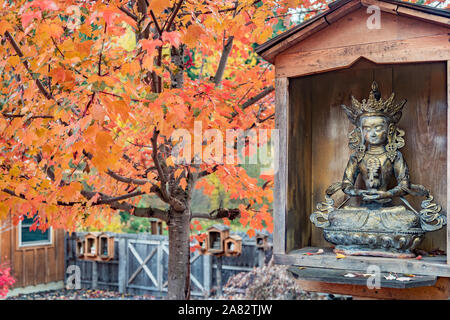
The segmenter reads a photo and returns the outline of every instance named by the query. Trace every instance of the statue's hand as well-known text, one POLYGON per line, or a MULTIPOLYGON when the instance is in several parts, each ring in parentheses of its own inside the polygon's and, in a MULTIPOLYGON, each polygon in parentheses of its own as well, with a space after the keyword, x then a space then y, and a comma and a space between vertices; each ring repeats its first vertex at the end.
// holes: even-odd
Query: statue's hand
POLYGON ((386 191, 378 190, 363 190, 362 195, 362 199, 368 201, 372 200, 376 200, 388 198, 392 198, 392 194, 386 191))

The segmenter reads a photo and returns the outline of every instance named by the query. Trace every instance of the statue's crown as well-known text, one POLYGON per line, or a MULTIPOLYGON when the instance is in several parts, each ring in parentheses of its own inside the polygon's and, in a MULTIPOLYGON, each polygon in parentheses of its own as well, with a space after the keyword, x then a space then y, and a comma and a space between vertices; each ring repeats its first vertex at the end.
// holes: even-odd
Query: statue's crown
POLYGON ((363 99, 360 103, 353 95, 351 98, 352 102, 351 106, 342 105, 343 108, 351 122, 358 127, 359 123, 359 119, 363 116, 383 116, 388 118, 391 122, 396 123, 400 120, 402 114, 402 110, 406 102, 406 99, 397 104, 394 101, 395 94, 394 93, 386 100, 381 99, 381 94, 378 89, 378 84, 374 81, 372 84, 372 89, 367 100, 363 99))

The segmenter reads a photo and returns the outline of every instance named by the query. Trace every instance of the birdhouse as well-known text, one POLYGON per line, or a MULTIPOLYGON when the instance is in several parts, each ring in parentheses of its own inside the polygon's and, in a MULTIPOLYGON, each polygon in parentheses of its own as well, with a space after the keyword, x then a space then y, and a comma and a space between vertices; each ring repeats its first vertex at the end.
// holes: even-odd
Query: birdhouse
POLYGON ((216 224, 207 229, 206 252, 210 254, 220 254, 224 252, 224 241, 229 235, 229 227, 220 224, 216 224))
POLYGON ((154 235, 162 235, 163 233, 163 224, 161 220, 152 218, 151 220, 150 218, 151 230, 151 234, 154 235))
POLYGON ((76 241, 76 254, 78 258, 83 258, 85 253, 85 243, 84 239, 80 238, 79 237, 76 241))
POLYGON ((99 253, 99 257, 102 261, 106 261, 110 260, 114 258, 114 237, 110 236, 105 233, 103 233, 98 236, 99 253))
POLYGON ((89 233, 85 236, 84 241, 85 246, 84 251, 84 257, 90 260, 97 258, 99 252, 98 249, 98 233, 89 233))
POLYGON ((268 235, 264 233, 257 233, 255 237, 256 245, 257 248, 266 250, 268 245, 268 235))
MULTIPOLYGON (((325 238, 325 231, 315 226, 311 220, 312 213, 319 210, 326 217, 329 204, 333 202, 336 208, 359 206, 360 200, 330 184, 343 181, 343 172, 353 154, 363 154, 366 150, 350 150, 349 135, 354 127, 341 105, 349 106, 367 96, 373 82, 379 84, 373 99, 386 99, 395 91, 395 101, 407 100, 402 117, 395 120, 406 147, 401 152, 415 183, 429 187, 433 194, 432 200, 437 201, 450 221, 449 167, 450 163, 450 133, 448 121, 450 114, 448 93, 450 89, 450 54, 448 38, 450 13, 446 10, 396 0, 341 0, 330 3, 327 10, 284 32, 256 48, 256 52, 275 67, 275 124, 278 134, 274 191, 273 215, 274 219, 273 243, 275 263, 294 266, 339 270, 352 270, 364 273, 374 265, 378 266, 381 272, 412 274, 435 277, 450 284, 450 230, 448 222, 442 229, 425 234, 422 242, 416 241, 417 249, 427 252, 438 249, 448 255, 400 259, 388 256, 364 256, 358 252, 337 256, 331 241, 366 242, 370 245, 377 238, 377 233, 364 238, 357 234, 341 235, 342 239, 325 238)), ((374 290, 369 294, 364 286, 355 287, 351 294, 370 297, 375 294, 389 296, 388 291, 374 290)), ((408 199, 408 206, 402 200, 394 204, 407 209, 420 207, 423 199, 408 199)), ((401 245, 408 239, 407 235, 392 239, 401 245)), ((379 245, 392 247, 391 238, 387 237, 379 245)), ((334 293, 344 292, 344 285, 334 285, 334 293)), ((363 181, 357 181, 354 187, 358 188, 363 181)), ((356 145, 362 147, 366 141, 362 142, 356 145)))
POLYGON ((237 256, 241 254, 242 250, 242 239, 240 236, 236 235, 230 235, 229 237, 224 240, 224 244, 225 256, 237 256))

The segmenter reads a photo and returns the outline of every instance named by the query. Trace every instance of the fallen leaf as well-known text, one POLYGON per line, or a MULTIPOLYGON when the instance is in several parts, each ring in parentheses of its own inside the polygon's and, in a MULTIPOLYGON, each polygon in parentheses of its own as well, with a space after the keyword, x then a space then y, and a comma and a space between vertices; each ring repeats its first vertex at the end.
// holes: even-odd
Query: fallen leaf
POLYGON ((323 249, 319 249, 318 251, 313 253, 309 252, 304 253, 303 255, 308 255, 308 256, 312 255, 316 255, 323 254, 324 250, 323 252, 323 249))
POLYGON ((409 281, 412 279, 409 277, 399 277, 395 279, 398 281, 409 281))
POLYGON ((344 275, 344 277, 348 277, 351 278, 356 277, 356 275, 351 273, 348 273, 344 275))
POLYGON ((342 254, 338 253, 337 252, 336 257, 337 259, 341 259, 346 258, 346 256, 342 254))
POLYGON ((404 276, 409 277, 417 277, 413 274, 404 274, 404 276))

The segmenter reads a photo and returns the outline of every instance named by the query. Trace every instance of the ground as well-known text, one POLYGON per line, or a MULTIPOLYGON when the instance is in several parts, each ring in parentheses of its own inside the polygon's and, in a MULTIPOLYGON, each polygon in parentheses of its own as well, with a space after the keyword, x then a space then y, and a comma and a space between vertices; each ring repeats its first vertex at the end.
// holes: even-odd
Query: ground
POLYGON ((122 294, 118 292, 101 290, 88 290, 90 289, 72 290, 63 289, 61 290, 55 290, 51 291, 41 292, 30 294, 23 294, 13 297, 9 297, 5 300, 155 300, 155 296, 145 295, 138 295, 122 294))
MULTIPOLYGON (((272 262, 261 268, 255 268, 250 272, 245 272, 239 273, 229 279, 223 289, 223 296, 212 295, 209 299, 242 300, 332 300, 338 299, 341 300, 351 299, 351 297, 309 292, 304 291, 295 281, 295 280, 287 271, 287 266, 274 265, 272 262)), ((69 290, 64 289, 52 291, 21 295, 7 298, 7 300, 152 300, 159 299, 154 296, 148 295, 142 295, 122 294, 118 292, 102 290, 91 290, 87 289, 75 290, 69 290)))

